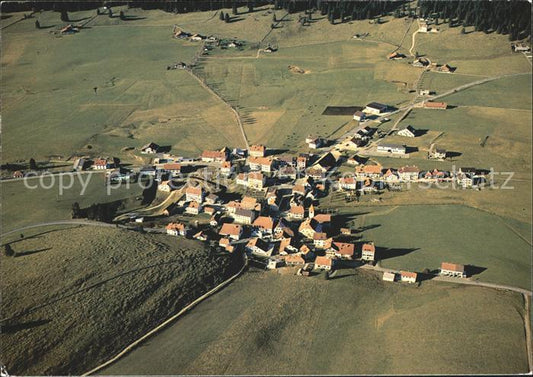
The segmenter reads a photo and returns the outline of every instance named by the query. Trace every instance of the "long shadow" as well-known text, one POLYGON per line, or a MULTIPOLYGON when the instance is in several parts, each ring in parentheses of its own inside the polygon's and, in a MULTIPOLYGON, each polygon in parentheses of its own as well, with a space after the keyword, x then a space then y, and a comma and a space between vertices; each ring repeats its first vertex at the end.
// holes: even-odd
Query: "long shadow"
POLYGON ((392 248, 376 247, 376 259, 379 260, 383 260, 402 256, 413 252, 417 250, 419 250, 419 248, 410 248, 404 249, 396 248, 392 248))
POLYGON ((488 268, 472 265, 466 265, 465 268, 465 272, 468 278, 475 275, 478 275, 485 271, 488 268))
POLYGON ((236 17, 231 17, 230 16, 229 21, 228 23, 232 23, 241 21, 245 19, 244 17, 234 16, 236 17))
POLYGON ((120 19, 123 21, 134 21, 139 20, 146 19, 146 17, 132 16, 124 16, 124 17, 120 19))
POLYGON ((437 274, 429 273, 417 273, 417 280, 418 282, 422 282, 425 281, 430 280, 437 276, 437 274))
POLYGON ((166 153, 170 152, 172 146, 171 145, 167 145, 165 146, 159 146, 158 150, 156 151, 159 153, 166 153))
POLYGON ((410 154, 416 152, 418 152, 418 147, 406 147, 406 154, 410 154))
POLYGON ((49 319, 39 319, 41 320, 37 320, 19 323, 13 324, 3 324, 1 327, 3 333, 9 333, 7 334, 15 333, 19 331, 34 328, 48 323, 52 321, 49 319))
POLYGON ((453 151, 447 151, 446 153, 446 157, 449 158, 453 158, 458 157, 462 155, 462 153, 453 151))
POLYGON ((417 129, 416 132, 415 136, 418 137, 422 136, 428 133, 429 130, 427 129, 417 129))
POLYGON ((80 22, 88 19, 91 17, 82 17, 84 18, 76 19, 68 20, 68 22, 80 22))
POLYGON ((286 149, 283 149, 277 148, 279 149, 268 149, 266 155, 270 156, 271 155, 276 155, 286 153, 290 150, 286 149))
POLYGON ((38 253, 52 249, 51 247, 47 247, 49 248, 45 248, 29 251, 21 252, 17 252, 15 255, 15 257, 21 257, 38 253))
POLYGON ((367 230, 375 229, 376 228, 382 226, 379 224, 369 224, 371 225, 366 225, 358 228, 353 232, 357 233, 361 233, 367 230))

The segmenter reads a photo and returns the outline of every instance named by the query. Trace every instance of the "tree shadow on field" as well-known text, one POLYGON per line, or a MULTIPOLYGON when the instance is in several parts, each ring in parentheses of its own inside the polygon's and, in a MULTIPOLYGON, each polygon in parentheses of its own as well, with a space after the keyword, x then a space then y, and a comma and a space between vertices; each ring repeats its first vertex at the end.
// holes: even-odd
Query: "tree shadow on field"
POLYGON ((236 16, 235 17, 231 17, 229 18, 229 22, 227 23, 231 23, 238 22, 246 19, 244 17, 236 16))
POLYGON ((51 250, 53 248, 49 247, 47 248, 43 248, 30 251, 18 252, 15 255, 15 257, 21 257, 38 253, 45 251, 51 250))
POLYGON ((74 19, 67 21, 70 22, 80 22, 88 19, 91 17, 84 17, 82 18, 78 19, 74 19))
POLYGON ((41 320, 37 320, 19 323, 13 324, 2 324, 1 327, 1 331, 4 333, 12 334, 22 330, 31 329, 48 323, 52 321, 49 319, 39 319, 41 320))
POLYGON ((446 157, 449 158, 454 158, 459 157, 463 154, 462 153, 453 151, 447 151, 446 153, 446 157))
POLYGON ((376 247, 376 259, 379 260, 383 260, 402 256, 413 252, 417 250, 419 250, 419 248, 408 248, 406 249, 394 248, 376 247))
POLYGON ((122 19, 122 21, 133 21, 146 19, 146 17, 132 16, 124 16, 122 19))
POLYGON ((368 230, 374 229, 381 226, 380 224, 370 224, 358 228, 353 232, 357 233, 361 233, 368 230))

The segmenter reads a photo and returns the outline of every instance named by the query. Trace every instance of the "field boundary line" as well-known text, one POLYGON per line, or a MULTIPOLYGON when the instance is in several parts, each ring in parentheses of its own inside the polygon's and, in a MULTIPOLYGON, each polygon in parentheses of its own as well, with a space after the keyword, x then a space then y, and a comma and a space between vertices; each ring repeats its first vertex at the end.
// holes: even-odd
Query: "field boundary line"
POLYGON ((241 268, 237 273, 199 297, 183 308, 176 314, 172 316, 139 338, 126 347, 114 357, 83 374, 80 376, 88 376, 110 365, 129 352, 145 340, 166 327, 166 326, 180 317, 199 303, 224 287, 241 275, 249 263, 245 254, 244 256, 244 262, 241 268))
POLYGON ((249 149, 249 143, 239 114, 235 108, 220 96, 212 89, 199 77, 191 70, 187 69, 185 71, 187 72, 200 83, 200 85, 214 96, 227 105, 234 115, 239 127, 245 144, 247 149, 249 149))
POLYGON ((528 361, 529 373, 531 374, 533 370, 533 357, 531 347, 532 342, 531 335, 531 324, 530 320, 531 320, 530 306, 531 306, 530 302, 530 298, 527 294, 523 294, 525 306, 525 312, 524 321, 526 341, 526 349, 528 361))
POLYGON ((11 26, 19 22, 33 17, 34 12, 31 12, 29 15, 29 17, 23 17, 7 25, 3 26, 0 30, 3 30, 10 26, 11 26))

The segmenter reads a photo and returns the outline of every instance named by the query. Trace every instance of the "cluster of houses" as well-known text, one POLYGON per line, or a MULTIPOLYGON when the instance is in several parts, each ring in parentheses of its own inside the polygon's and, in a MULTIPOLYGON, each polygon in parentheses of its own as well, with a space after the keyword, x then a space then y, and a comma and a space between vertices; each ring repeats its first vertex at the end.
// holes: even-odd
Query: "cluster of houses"
POLYGON ((232 253, 240 250, 253 259, 262 261, 266 267, 271 269, 286 266, 302 266, 312 263, 315 270, 331 270, 349 261, 376 262, 379 257, 372 242, 353 242, 351 228, 338 228, 333 214, 319 213, 314 206, 313 193, 318 190, 315 184, 303 182, 291 188, 274 188, 267 191, 264 197, 243 196, 240 200, 229 200, 224 203, 215 196, 211 201, 202 187, 187 187, 184 200, 177 205, 186 205, 186 213, 196 215, 201 212, 188 210, 192 206, 210 215, 209 226, 201 230, 197 227, 194 231, 183 222, 173 222, 166 225, 167 234, 175 236, 183 236, 205 241, 215 241, 220 248, 232 253))
MULTIPOLYGON (((325 174, 340 164, 340 157, 333 152, 328 152, 322 155, 302 154, 298 156, 272 156, 264 145, 252 145, 248 150, 232 153, 227 147, 220 150, 205 150, 198 159, 218 166, 220 173, 233 177, 236 186, 244 186, 252 190, 239 199, 225 200, 201 186, 189 186, 183 189, 183 196, 172 209, 193 216, 206 214, 210 220, 205 227, 191 227, 184 222, 172 222, 166 225, 166 231, 169 235, 182 236, 215 243, 221 248, 231 253, 238 251, 245 253, 255 260, 261 260, 266 267, 272 269, 284 266, 297 266, 313 270, 331 270, 344 266, 353 266, 354 261, 373 264, 379 260, 379 254, 373 242, 355 242, 350 228, 343 228, 331 213, 320 213, 316 207, 317 199, 327 194, 328 189, 372 191, 376 189, 376 182, 385 182, 450 179, 451 173, 437 170, 421 172, 416 166, 406 166, 399 169, 385 169, 378 165, 365 164, 365 160, 356 156, 349 159, 348 163, 355 166, 355 174, 351 177, 342 177, 333 183, 325 178, 325 174), (236 161, 240 164, 240 174, 233 171, 236 161)), ((391 279, 416 283, 417 275, 413 272, 403 272, 391 279)), ((153 159, 154 166, 172 164, 170 156, 158 156, 153 159)), ((157 145, 149 144, 144 150, 145 154, 157 152, 157 145)), ((159 184, 169 191, 173 190, 166 180, 159 184)), ((451 267, 443 270, 448 276, 455 276, 451 267)), ((476 173, 469 169, 461 169, 460 174, 476 173)))

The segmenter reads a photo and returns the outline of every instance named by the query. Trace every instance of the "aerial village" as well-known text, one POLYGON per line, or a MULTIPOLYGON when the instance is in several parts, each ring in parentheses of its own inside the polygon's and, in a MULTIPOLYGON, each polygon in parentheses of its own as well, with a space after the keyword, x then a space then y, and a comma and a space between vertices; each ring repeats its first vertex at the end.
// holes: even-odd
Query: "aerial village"
MULTIPOLYGON (((392 191, 403 190, 402 185, 420 182, 452 182, 461 188, 481 189, 486 182, 486 170, 474 168, 460 168, 455 172, 432 169, 424 172, 414 165, 406 165, 398 169, 388 168, 371 161, 367 154, 401 158, 409 152, 407 146, 380 143, 381 135, 367 123, 391 112, 391 107, 373 102, 353 115, 360 125, 342 139, 331 141, 309 135, 305 140, 311 152, 292 155, 278 152, 263 145, 252 145, 247 149, 204 150, 198 158, 185 158, 169 154, 169 150, 151 142, 141 148, 140 153, 151 158, 151 165, 133 168, 121 166, 120 160, 112 158, 79 158, 74 162, 73 171, 94 170, 105 171, 107 184, 120 184, 148 178, 157 184, 157 193, 174 197, 161 216, 146 216, 132 212, 117 218, 119 222, 151 227, 159 227, 159 231, 171 236, 192 238, 206 242, 223 252, 233 253, 238 252, 247 255, 249 261, 267 269, 292 268, 297 275, 308 276, 325 270, 327 277, 338 269, 376 266, 380 259, 379 240, 357 241, 356 232, 342 223, 342 216, 336 216, 335 211, 320 210, 319 199, 336 190, 346 195, 346 201, 359 200, 361 196, 372 195, 386 189, 392 191), (366 151, 364 157, 354 152, 370 144, 375 137, 376 145, 366 151), (348 166, 352 173, 339 174, 338 169, 342 165, 348 166), (224 182, 224 191, 213 182, 224 182)), ((422 272, 405 271, 383 271, 383 280, 415 283, 422 272)), ((439 274, 452 277, 466 277, 465 266, 443 261, 439 274)), ((428 159, 446 160, 446 151, 435 147, 428 152, 428 159)), ((396 132, 408 140, 417 136, 417 130, 410 126, 396 132)), ((424 102, 428 108, 446 109, 446 103, 424 102)))
MULTIPOLYGON (((324 270, 328 276, 343 268, 379 266, 380 255, 379 240, 358 242, 356 232, 342 223, 342 216, 335 216, 335 210, 320 210, 320 199, 333 192, 344 194, 346 202, 359 201, 362 196, 380 194, 383 190, 400 191, 415 183, 450 183, 459 188, 481 190, 487 182, 488 170, 462 166, 457 171, 431 170, 423 171, 416 166, 407 164, 397 169, 385 167, 372 160, 371 156, 408 158, 409 146, 383 143, 384 132, 370 126, 374 122, 386 122, 395 108, 373 101, 352 116, 360 125, 337 140, 328 140, 310 135, 305 140, 310 152, 293 155, 278 152, 263 145, 252 145, 247 149, 225 147, 219 150, 204 150, 198 158, 188 158, 172 155, 169 148, 151 142, 141 147, 140 154, 151 158, 150 165, 133 167, 122 165, 118 158, 101 157, 97 158, 81 157, 74 161, 73 171, 99 171, 105 173, 107 185, 118 185, 146 180, 157 184, 157 193, 167 196, 165 211, 144 214, 132 212, 116 217, 113 222, 155 228, 171 236, 192 238, 206 242, 222 251, 247 255, 249 261, 266 269, 293 268, 298 275, 308 276, 324 270), (341 173, 337 170, 343 165, 351 171, 341 173)), ((383 271, 383 280, 416 283, 420 272, 402 271, 383 271)), ((439 275, 466 278, 465 266, 443 261, 439 275)), ((447 160, 447 151, 431 145, 426 158, 443 161, 447 160)), ((393 132, 407 140, 417 137, 417 130, 411 126, 393 132)), ((422 106, 430 109, 445 110, 447 103, 423 101, 422 106)), ((16 171, 11 178, 23 178, 28 172, 16 171)))

